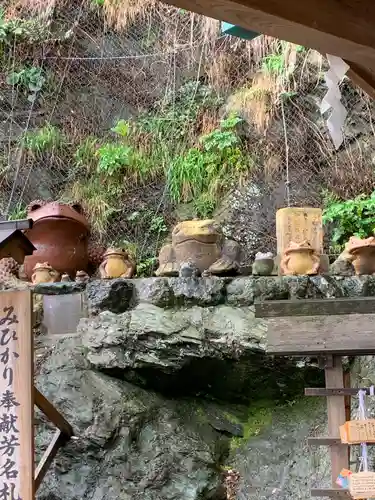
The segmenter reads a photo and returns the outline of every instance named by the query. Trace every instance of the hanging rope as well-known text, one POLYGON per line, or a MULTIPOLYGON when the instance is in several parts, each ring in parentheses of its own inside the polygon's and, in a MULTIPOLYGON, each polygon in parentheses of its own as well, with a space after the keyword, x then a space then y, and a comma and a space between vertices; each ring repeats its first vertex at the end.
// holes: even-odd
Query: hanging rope
POLYGON ((285 188, 285 192, 287 203, 287 207, 290 207, 290 190, 289 167, 289 150, 287 134, 286 123, 284 109, 283 97, 281 95, 281 109, 283 125, 284 134, 285 150, 285 155, 286 173, 285 188))

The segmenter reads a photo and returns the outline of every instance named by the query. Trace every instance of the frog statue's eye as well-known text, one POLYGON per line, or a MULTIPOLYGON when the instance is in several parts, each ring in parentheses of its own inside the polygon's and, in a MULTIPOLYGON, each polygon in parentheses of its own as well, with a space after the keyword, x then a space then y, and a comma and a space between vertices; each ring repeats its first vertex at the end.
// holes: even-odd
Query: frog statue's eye
POLYGON ((41 205, 37 203, 33 204, 30 207, 29 211, 32 212, 42 207, 41 206, 41 205))
POLYGON ((77 203, 72 205, 72 209, 76 211, 77 213, 82 214, 83 212, 83 210, 81 205, 77 203))

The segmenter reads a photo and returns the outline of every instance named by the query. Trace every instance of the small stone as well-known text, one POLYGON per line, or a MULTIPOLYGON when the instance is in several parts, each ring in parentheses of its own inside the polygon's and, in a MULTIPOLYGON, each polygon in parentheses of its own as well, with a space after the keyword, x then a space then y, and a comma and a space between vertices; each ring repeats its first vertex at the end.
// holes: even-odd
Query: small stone
POLYGON ((343 290, 339 285, 339 283, 335 277, 318 275, 316 276, 310 276, 310 281, 316 288, 318 290, 321 297, 329 299, 332 298, 340 298, 345 296, 345 292, 343 290))
POLYGON ((216 305, 225 302, 225 293, 226 279, 217 277, 197 278, 169 278, 168 281, 169 286, 172 291, 174 303, 176 305, 216 305))
POLYGON ((226 291, 227 299, 227 303, 231 305, 244 306, 249 306, 254 303, 255 289, 255 285, 256 281, 255 278, 249 277, 240 277, 232 280, 227 286, 226 291))
POLYGON ((280 277, 258 277, 255 281, 255 297, 261 300, 281 300, 289 298, 289 291, 288 284, 286 280, 280 277))
POLYGON ((198 267, 192 262, 184 262, 180 264, 179 273, 179 277, 182 278, 196 278, 200 276, 200 271, 198 267))
POLYGON ((117 278, 119 279, 107 280, 95 280, 91 281, 87 284, 86 291, 88 300, 89 310, 91 314, 97 314, 98 312, 107 310, 116 313, 121 313, 132 307, 136 299, 134 291, 135 289, 132 280, 117 278))
POLYGON ((342 296, 347 297, 357 297, 370 295, 372 294, 367 292, 371 289, 371 281, 369 287, 368 276, 350 276, 344 277, 335 277, 337 285, 342 291, 342 296))
POLYGON ((305 299, 309 295, 309 291, 310 281, 308 276, 285 276, 282 280, 286 283, 289 290, 289 299, 305 299))
POLYGON ((343 258, 339 258, 334 261, 330 266, 329 270, 331 275, 336 276, 351 276, 355 275, 354 267, 353 266, 351 262, 343 258))
POLYGON ((136 301, 142 303, 149 303, 161 307, 167 307, 173 305, 173 293, 169 285, 167 278, 145 278, 141 279, 135 279, 131 282, 134 284, 136 293, 136 301))

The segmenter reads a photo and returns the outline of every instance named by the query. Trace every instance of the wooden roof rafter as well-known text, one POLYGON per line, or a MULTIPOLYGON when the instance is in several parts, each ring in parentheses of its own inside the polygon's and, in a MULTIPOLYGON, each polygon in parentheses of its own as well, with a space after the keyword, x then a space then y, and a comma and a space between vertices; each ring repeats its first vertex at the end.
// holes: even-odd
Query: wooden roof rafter
POLYGON ((237 25, 243 28, 269 35, 317 50, 323 54, 331 54, 343 58, 351 67, 348 76, 367 93, 375 98, 375 2, 371 0, 313 0, 296 2, 291 0, 166 0, 167 3, 201 14, 237 25))

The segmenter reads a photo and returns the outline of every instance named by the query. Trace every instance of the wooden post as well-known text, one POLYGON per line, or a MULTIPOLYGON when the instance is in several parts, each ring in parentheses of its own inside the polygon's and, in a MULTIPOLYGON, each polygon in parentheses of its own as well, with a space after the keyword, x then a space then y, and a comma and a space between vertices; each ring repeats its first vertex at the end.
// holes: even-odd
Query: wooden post
MULTIPOLYGON (((345 420, 350 422, 351 418, 351 396, 349 395, 345 395, 345 420)), ((348 369, 344 371, 343 387, 346 388, 350 388, 351 384, 350 369, 348 369)), ((350 465, 351 454, 350 447, 351 446, 348 446, 348 459, 350 465)))
POLYGON ((33 428, 34 420, 33 362, 32 307, 32 296, 30 291, 8 291, 0 293, 0 498, 20 498, 24 500, 34 500, 34 437, 33 428))
MULTIPOLYGON (((327 396, 328 431, 330 437, 336 438, 339 437, 339 426, 345 423, 346 419, 345 408, 345 396, 327 396)), ((332 486, 336 486, 336 479, 343 468, 349 469, 348 449, 347 445, 338 444, 330 446, 332 483, 332 486)), ((341 356, 333 356, 333 360, 332 367, 325 369, 326 388, 342 388, 343 384, 344 376, 341 356)))

